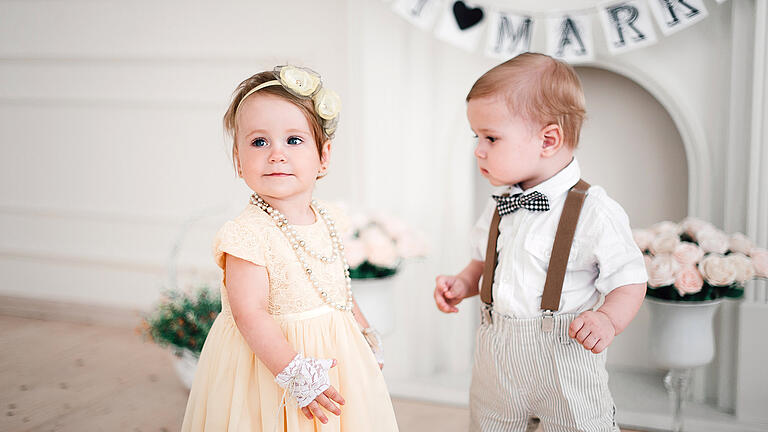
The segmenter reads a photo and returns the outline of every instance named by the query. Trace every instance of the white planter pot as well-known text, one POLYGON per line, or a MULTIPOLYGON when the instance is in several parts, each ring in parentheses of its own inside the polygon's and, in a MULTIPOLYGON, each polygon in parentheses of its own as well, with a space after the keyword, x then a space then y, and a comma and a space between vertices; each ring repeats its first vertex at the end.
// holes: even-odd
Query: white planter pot
POLYGON ((358 305, 371 326, 378 330, 383 335, 389 335, 394 329, 394 301, 393 297, 394 285, 397 279, 397 275, 392 277, 375 279, 352 279, 352 289, 354 297, 358 305))
POLYGON ((198 361, 198 357, 194 355, 191 351, 185 349, 173 353, 173 365, 176 372, 180 379, 187 389, 191 389, 198 361))
POLYGON ((645 298, 651 313, 650 342, 650 350, 653 363, 665 369, 686 369, 706 365, 714 358, 714 348, 713 317, 722 300, 717 300, 709 302, 677 302, 657 300, 652 298, 645 298))

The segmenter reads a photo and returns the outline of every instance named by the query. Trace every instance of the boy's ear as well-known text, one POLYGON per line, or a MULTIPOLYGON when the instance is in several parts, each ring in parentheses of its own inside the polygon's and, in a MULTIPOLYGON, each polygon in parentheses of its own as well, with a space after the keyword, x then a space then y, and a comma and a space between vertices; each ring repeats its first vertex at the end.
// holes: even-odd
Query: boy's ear
POLYGON ((557 153, 564 145, 562 129, 558 124, 550 124, 541 129, 539 136, 542 142, 541 149, 541 155, 545 157, 551 156, 557 153))

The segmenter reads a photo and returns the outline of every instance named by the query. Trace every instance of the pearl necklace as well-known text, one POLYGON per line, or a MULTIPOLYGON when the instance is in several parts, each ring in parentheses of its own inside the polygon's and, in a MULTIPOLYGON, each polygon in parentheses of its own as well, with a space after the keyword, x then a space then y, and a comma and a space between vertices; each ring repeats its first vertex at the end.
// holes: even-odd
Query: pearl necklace
POLYGON ((342 311, 351 311, 353 304, 349 267, 343 253, 344 247, 340 237, 337 233, 334 221, 330 217, 326 209, 318 207, 316 201, 312 200, 311 204, 323 220, 328 229, 332 244, 332 249, 330 255, 326 256, 309 248, 308 243, 299 237, 295 228, 289 224, 285 216, 255 193, 251 196, 250 203, 257 206, 271 217, 280 230, 286 237, 291 245, 311 284, 318 293, 323 301, 330 306, 342 311), (338 257, 343 264, 347 295, 345 303, 338 303, 331 300, 327 292, 320 285, 306 258, 302 256, 302 252, 326 264, 335 262, 338 257))

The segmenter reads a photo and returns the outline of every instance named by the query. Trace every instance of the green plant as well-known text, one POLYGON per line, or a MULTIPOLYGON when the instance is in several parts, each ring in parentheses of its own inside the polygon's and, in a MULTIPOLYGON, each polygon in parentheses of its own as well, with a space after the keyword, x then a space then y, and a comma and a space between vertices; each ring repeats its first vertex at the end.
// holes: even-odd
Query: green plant
POLYGON ((186 292, 171 290, 166 291, 163 298, 151 313, 144 316, 141 331, 144 337, 162 346, 171 347, 178 351, 186 349, 198 356, 214 321, 221 309, 221 302, 218 294, 212 294, 207 286, 201 286, 186 292))

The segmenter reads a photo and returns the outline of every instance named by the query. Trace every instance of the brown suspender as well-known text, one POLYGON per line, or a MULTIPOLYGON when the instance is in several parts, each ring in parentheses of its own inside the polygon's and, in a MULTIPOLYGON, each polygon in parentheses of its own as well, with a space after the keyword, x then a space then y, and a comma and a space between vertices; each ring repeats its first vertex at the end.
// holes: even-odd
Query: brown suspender
MULTIPOLYGON (((563 282, 578 219, 588 190, 590 185, 581 178, 578 183, 569 190, 558 225, 549 264, 541 305, 541 310, 553 312, 558 310, 561 296, 563 282)), ((492 292, 493 280, 498 258, 497 247, 500 217, 496 208, 490 226, 480 294, 482 300, 489 308, 493 302, 492 292)))

